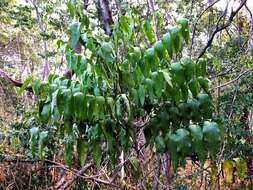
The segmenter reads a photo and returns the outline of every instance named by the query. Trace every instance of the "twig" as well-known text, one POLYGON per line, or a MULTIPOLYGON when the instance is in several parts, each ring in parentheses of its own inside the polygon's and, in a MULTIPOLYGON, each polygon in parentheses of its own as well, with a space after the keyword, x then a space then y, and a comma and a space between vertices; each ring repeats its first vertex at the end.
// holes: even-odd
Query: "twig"
MULTIPOLYGON (((6 75, 6 72, 1 69, 0 70, 0 77, 5 79, 6 80, 10 82, 15 86, 18 87, 22 87, 23 83, 19 80, 12 79, 7 73, 6 75)), ((26 89, 27 91, 32 92, 33 92, 31 85, 30 87, 29 85, 26 89)))
POLYGON ((241 78, 243 76, 253 70, 253 68, 251 68, 245 71, 239 75, 234 79, 225 83, 221 85, 210 89, 210 91, 214 90, 218 88, 222 88, 223 87, 231 84, 235 82, 241 78))
POLYGON ((203 12, 202 11, 200 15, 199 13, 199 15, 195 23, 194 23, 192 36, 190 48, 190 52, 192 52, 192 49, 194 41, 196 31, 196 27, 199 20, 204 14, 205 12, 221 0, 217 0, 215 1, 208 6, 206 8, 203 12))
POLYGON ((75 175, 71 180, 66 183, 65 184, 61 189, 62 190, 64 190, 71 186, 73 183, 77 178, 77 177, 81 177, 82 174, 94 164, 90 163, 86 165, 77 173, 74 173, 75 175))
POLYGON ((210 46, 211 46, 212 43, 216 34, 221 31, 225 29, 230 26, 234 18, 244 5, 246 4, 247 0, 243 0, 239 7, 234 11, 232 11, 229 18, 227 22, 221 26, 219 26, 219 23, 217 23, 215 31, 213 32, 206 45, 201 52, 198 57, 198 59, 202 57, 210 46))

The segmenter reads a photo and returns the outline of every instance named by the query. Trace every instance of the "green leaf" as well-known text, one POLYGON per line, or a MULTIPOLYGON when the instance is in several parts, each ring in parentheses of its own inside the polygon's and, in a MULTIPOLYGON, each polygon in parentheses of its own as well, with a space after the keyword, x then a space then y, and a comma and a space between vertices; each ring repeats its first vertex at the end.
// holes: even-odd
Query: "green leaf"
POLYGON ((76 12, 76 6, 75 6, 76 4, 76 0, 69 0, 68 5, 67 3, 68 11, 70 14, 72 18, 73 18, 76 12))
POLYGON ((129 22, 129 18, 126 16, 120 16, 119 21, 120 19, 119 24, 120 22, 120 28, 124 33, 129 34, 130 32, 129 22))
POLYGON ((145 79, 145 84, 147 88, 147 94, 149 94, 150 98, 151 99, 155 98, 153 86, 154 86, 154 81, 152 79, 148 78, 145 79))
POLYGON ((235 168, 236 166, 236 171, 237 175, 241 181, 242 180, 247 176, 247 169, 248 169, 246 161, 243 160, 239 158, 234 160, 236 161, 236 163, 235 168))
POLYGON ((197 80, 200 85, 204 90, 207 94, 208 93, 209 87, 209 80, 204 78, 201 76, 197 78, 197 80))
POLYGON ((141 175, 141 169, 140 162, 137 157, 132 156, 132 157, 129 158, 129 160, 133 168, 133 172, 132 173, 134 178, 137 183, 138 179, 140 179, 141 175))
POLYGON ((110 64, 114 61, 113 50, 112 44, 109 42, 103 42, 99 51, 98 52, 99 55, 104 59, 106 63, 110 63, 110 64))
POLYGON ((185 129, 178 129, 176 132, 176 140, 178 143, 177 151, 179 151, 183 153, 185 155, 187 155, 189 153, 191 146, 191 141, 189 137, 190 132, 185 129))
POLYGON ((81 92, 76 92, 75 94, 74 92, 73 98, 74 108, 75 114, 77 121, 82 121, 85 117, 86 115, 85 110, 86 112, 85 98, 84 94, 81 92))
POLYGON ((138 94, 141 105, 144 106, 145 98, 145 87, 142 85, 141 84, 138 90, 138 94))
POLYGON ((140 60, 138 59, 141 59, 141 49, 138 47, 133 47, 134 58, 136 62, 140 60))
POLYGON ((73 154, 72 156, 74 149, 74 145, 72 137, 69 135, 68 134, 65 138, 64 149, 65 147, 64 154, 64 159, 66 163, 69 166, 67 167, 71 167, 72 163, 72 158, 73 154))
POLYGON ((29 130, 30 134, 30 141, 29 139, 31 151, 33 156, 35 156, 37 151, 37 147, 38 141, 39 135, 38 137, 39 133, 39 129, 38 127, 34 127, 29 130))
POLYGON ((197 80, 196 79, 192 79, 188 84, 190 90, 193 96, 196 97, 198 95, 199 91, 199 85, 197 84, 199 84, 197 80))
POLYGON ((79 40, 80 36, 80 23, 78 22, 73 23, 70 27, 70 32, 71 34, 69 42, 71 48, 74 49, 75 49, 75 47, 79 40))
POLYGON ((196 152, 198 156, 198 157, 203 164, 206 159, 207 155, 203 142, 203 133, 201 127, 197 125, 190 125, 189 128, 191 133, 193 144, 194 152, 196 152))
POLYGON ((190 125, 189 127, 191 134, 193 138, 194 139, 198 141, 202 141, 203 137, 202 129, 197 125, 190 125))
POLYGON ((206 76, 207 64, 207 60, 203 58, 200 58, 197 63, 196 68, 196 75, 198 76, 202 76, 202 77, 206 76))
POLYGON ((28 85, 32 82, 33 78, 32 74, 31 76, 30 76, 27 78, 26 79, 23 83, 21 87, 18 91, 17 93, 19 96, 27 89, 28 85))
POLYGON ((175 62, 177 63, 173 63, 171 66, 171 71, 173 75, 174 80, 175 79, 179 86, 181 86, 185 81, 184 73, 184 69, 181 63, 179 62, 175 62))
POLYGON ((190 37, 189 30, 189 26, 188 19, 182 18, 177 21, 180 26, 180 30, 184 39, 188 45, 190 37))
POLYGON ((155 37, 154 34, 153 29, 149 21, 147 20, 146 20, 143 25, 143 29, 146 36, 150 43, 153 43, 155 41, 155 37))
POLYGON ((173 87, 172 83, 171 78, 168 71, 164 70, 160 71, 162 72, 165 80, 170 87, 173 87))
POLYGON ((43 159, 44 157, 44 153, 43 155, 44 148, 48 140, 48 131, 42 131, 41 133, 40 131, 39 138, 39 144, 38 142, 39 146, 39 155, 40 159, 43 159))
POLYGON ((41 121, 45 123, 48 122, 49 118, 50 120, 51 112, 51 105, 49 104, 45 104, 43 107, 41 112, 40 113, 40 117, 41 121))
POLYGON ((99 167, 101 162, 102 154, 99 142, 95 141, 97 142, 93 142, 92 145, 92 155, 95 163, 97 167, 99 167))
POLYGON ((165 49, 161 40, 160 40, 156 42, 154 46, 154 48, 160 60, 162 60, 165 56, 165 49))
POLYGON ((170 32, 167 32, 167 33, 163 35, 162 40, 162 42, 164 46, 167 50, 168 53, 169 55, 171 59, 173 55, 173 51, 174 47, 173 49, 173 44, 170 32))
POLYGON ((184 72, 186 80, 189 81, 192 79, 193 79, 193 77, 195 73, 195 71, 194 73, 195 67, 194 63, 191 59, 185 58, 187 59, 182 59, 181 61, 183 68, 184 66, 185 72, 184 72))
POLYGON ((32 83, 32 88, 35 95, 38 96, 40 95, 41 90, 42 91, 41 87, 42 89, 42 85, 40 80, 34 80, 32 83))
POLYGON ((74 115, 73 104, 73 98, 72 93, 70 89, 63 89, 61 93, 62 95, 63 100, 62 98, 63 101, 64 99, 64 115, 66 118, 70 117, 73 113, 74 115))
POLYGON ((180 30, 179 31, 178 27, 173 27, 173 29, 172 27, 170 31, 171 37, 171 39, 173 44, 174 52, 177 53, 181 50, 182 42, 180 30))
POLYGON ((132 96, 131 100, 132 98, 134 102, 137 106, 139 104, 139 100, 138 91, 136 89, 132 88, 131 91, 131 98, 132 96))
POLYGON ((160 137, 162 136, 157 136, 155 139, 155 143, 157 152, 164 152, 166 144, 165 146, 165 143, 164 138, 160 137))
POLYGON ((79 161, 81 165, 82 166, 83 166, 86 160, 87 155, 88 151, 89 143, 88 145, 87 139, 83 138, 78 138, 77 141, 77 151, 79 159, 79 161))
POLYGON ((205 139, 207 149, 209 150, 212 155, 216 154, 218 152, 219 148, 219 144, 221 140, 221 134, 218 124, 214 122, 205 121, 203 127, 204 141, 205 139))
POLYGON ((181 91, 182 99, 183 101, 187 101, 188 97, 188 89, 186 85, 181 85, 180 89, 181 91))
POLYGON ((145 66, 149 66, 152 70, 156 70, 158 65, 158 59, 156 54, 154 48, 150 48, 146 50, 144 58, 145 60, 145 66))

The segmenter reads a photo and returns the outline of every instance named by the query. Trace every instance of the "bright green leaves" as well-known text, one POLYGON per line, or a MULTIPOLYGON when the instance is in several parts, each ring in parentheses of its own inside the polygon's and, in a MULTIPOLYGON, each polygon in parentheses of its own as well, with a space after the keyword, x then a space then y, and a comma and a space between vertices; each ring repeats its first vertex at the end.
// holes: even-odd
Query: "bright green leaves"
MULTIPOLYGON (((205 122, 203 127, 203 121, 212 119, 212 107, 211 98, 208 94, 208 81, 205 77, 206 71, 206 61, 200 59, 197 63, 190 59, 176 60, 182 49, 184 42, 189 43, 189 25, 186 19, 179 20, 177 26, 170 29, 159 41, 155 42, 154 32, 149 21, 144 22, 143 31, 151 46, 147 49, 136 47, 133 19, 127 16, 120 16, 119 21, 119 26, 115 26, 113 37, 105 40, 101 38, 97 39, 83 28, 80 36, 80 27, 84 25, 81 19, 70 26, 70 40, 65 50, 68 67, 74 74, 72 80, 55 76, 49 78, 48 90, 41 100, 40 115, 42 121, 60 125, 64 125, 64 144, 65 150, 64 157, 67 164, 71 165, 74 152, 76 149, 81 166, 84 164, 88 153, 92 155, 94 163, 99 167, 102 160, 102 152, 108 154, 113 166, 123 150, 127 155, 135 138, 131 125, 142 116, 151 118, 150 123, 143 128, 148 145, 155 145, 158 152, 171 152, 174 168, 183 163, 186 156, 197 155, 200 160, 204 161, 208 155, 216 151, 205 145, 214 134, 220 135, 220 131, 215 131, 215 125, 211 127, 205 122), (85 47, 82 54, 75 53, 74 49, 79 40, 85 47), (171 64, 168 59, 176 61, 171 64), (124 35, 122 39, 118 34, 124 35), (106 143, 106 148, 101 149, 106 143)), ((69 10, 72 15, 77 16, 74 4, 69 4, 69 10)), ((137 171, 139 166, 137 162, 132 160, 132 167, 137 171)), ((31 138, 39 141, 40 137, 35 131, 31 138)), ((42 148, 46 138, 46 134, 41 135, 42 148)))
POLYGON ((154 32, 150 22, 147 20, 146 20, 143 25, 143 30, 145 35, 151 44, 152 43, 156 40, 155 39, 154 32))
POLYGON ((171 154, 172 162, 174 170, 176 170, 179 162, 182 161, 183 161, 184 157, 190 153, 191 153, 191 140, 189 134, 190 134, 187 130, 183 129, 178 129, 175 134, 169 134, 168 137, 168 146, 170 150, 171 154))
POLYGON ((189 29, 189 24, 187 19, 183 18, 179 19, 177 22, 180 26, 180 31, 183 37, 187 44, 189 43, 190 36, 189 29))
POLYGON ((76 92, 73 96, 74 109, 75 113, 75 118, 76 116, 77 121, 81 121, 86 118, 86 113, 87 109, 85 103, 85 97, 83 93, 81 92, 76 92))
POLYGON ((101 148, 99 143, 101 142, 97 141, 94 141, 92 144, 92 155, 95 163, 97 167, 99 167, 101 162, 102 154, 101 148))
POLYGON ((196 75, 199 76, 205 77, 206 76, 207 62, 205 59, 201 58, 200 58, 197 63, 196 66, 196 75))
POLYGON ((48 122, 51 116, 51 105, 49 104, 44 104, 42 107, 42 109, 40 113, 39 114, 41 121, 46 123, 47 122, 48 122))
POLYGON ((171 66, 171 71, 173 78, 178 85, 181 86, 185 81, 184 69, 181 63, 179 62, 175 62, 177 63, 173 63, 171 66))
POLYGON ((176 53, 180 51, 182 46, 182 40, 180 31, 178 27, 174 27, 170 29, 171 39, 173 45, 173 49, 175 53, 176 53))
POLYGON ((70 32, 71 36, 70 37, 69 44, 72 49, 75 49, 75 47, 79 40, 80 36, 80 23, 78 22, 73 23, 70 27, 70 32))
POLYGON ((46 145, 48 141, 48 131, 42 131, 41 133, 40 131, 38 145, 39 148, 38 153, 39 151, 39 156, 41 159, 44 158, 45 154, 44 156, 44 150, 43 152, 45 145, 46 147, 46 145))
POLYGON ((237 175, 239 178, 239 179, 243 180, 247 175, 247 165, 246 161, 245 161, 241 159, 237 158, 238 159, 235 159, 236 162, 235 166, 237 174, 237 175))
POLYGON ((160 40, 156 42, 154 46, 154 48, 156 52, 156 53, 160 60, 161 60, 166 56, 165 52, 166 50, 161 40, 160 40))
POLYGON ((193 148, 194 152, 196 152, 197 155, 199 159, 202 163, 204 162, 207 156, 207 151, 205 149, 203 138, 203 132, 201 127, 197 125, 190 125, 189 128, 190 132, 191 132, 193 148))
POLYGON ((119 21, 119 27, 121 31, 126 35, 124 36, 130 37, 132 33, 132 30, 133 26, 132 21, 131 19, 133 18, 123 15, 125 16, 120 16, 119 21))
POLYGON ((48 142, 48 131, 40 131, 39 128, 38 128, 35 127, 30 129, 30 146, 32 154, 35 157, 37 154, 40 159, 44 159, 45 155, 45 153, 44 149, 48 142))
POLYGON ((162 40, 162 42, 168 53, 171 59, 173 55, 173 44, 170 32, 167 32, 167 33, 163 35, 162 40))
POLYGON ((76 4, 77 4, 76 0, 69 0, 68 5, 67 3, 68 10, 70 14, 71 17, 73 18, 75 16, 76 12, 76 4))
POLYGON ((83 138, 78 138, 77 141, 77 151, 79 158, 80 165, 83 166, 86 160, 87 155, 88 153, 88 149, 89 145, 87 139, 83 138))
POLYGON ((127 94, 123 94, 119 95, 119 96, 116 101, 116 115, 118 118, 119 119, 126 119, 128 120, 130 118, 131 114, 130 102, 129 101, 126 95, 127 94))
POLYGON ((28 77, 23 83, 21 87, 18 91, 17 94, 20 95, 24 92, 25 88, 26 90, 27 88, 32 81, 33 81, 33 76, 32 75, 28 77))
POLYGON ((194 97, 196 97, 198 95, 199 91, 199 84, 197 80, 195 79, 193 79, 189 81, 188 85, 191 92, 194 97))
POLYGON ((138 94, 139 100, 141 105, 143 106, 145 101, 145 87, 142 85, 141 84, 138 90, 138 94))
POLYGON ((98 52, 98 53, 103 59, 103 61, 104 59, 106 63, 112 63, 114 58, 113 52, 113 48, 111 43, 107 42, 104 42, 101 46, 101 47, 98 52))
POLYGON ((217 153, 219 149, 219 144, 221 141, 221 131, 217 123, 213 122, 205 121, 203 127, 204 141, 206 142, 206 146, 207 148, 210 152, 213 155, 217 153))
POLYGON ((30 145, 31 151, 33 156, 35 156, 37 148, 38 138, 39 132, 39 128, 34 128, 36 127, 30 129, 30 145))
POLYGON ((145 66, 146 67, 150 68, 153 71, 157 69, 158 65, 158 59, 154 48, 150 48, 148 49, 147 49, 144 56, 145 66))
POLYGON ((162 138, 161 136, 157 136, 155 142, 156 148, 159 150, 163 150, 171 152, 172 161, 174 169, 176 169, 178 165, 184 163, 185 157, 192 155, 197 155, 198 159, 203 163, 207 159, 209 155, 213 156, 217 153, 221 139, 222 134, 217 123, 213 122, 205 121, 203 126, 197 125, 190 125, 188 129, 180 128, 175 131, 175 133, 167 133, 166 138, 162 138), (165 148, 164 144, 166 141, 167 147, 165 148), (213 138, 213 142, 211 142, 212 140, 213 138))

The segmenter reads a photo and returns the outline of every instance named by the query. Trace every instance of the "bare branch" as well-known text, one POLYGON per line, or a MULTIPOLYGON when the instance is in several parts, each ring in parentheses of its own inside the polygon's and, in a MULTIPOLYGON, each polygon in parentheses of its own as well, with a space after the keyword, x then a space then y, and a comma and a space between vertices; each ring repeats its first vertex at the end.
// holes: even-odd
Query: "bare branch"
MULTIPOLYGON (((18 87, 22 87, 23 83, 19 80, 12 79, 12 77, 10 77, 7 73, 6 75, 6 71, 5 73, 1 68, 0 70, 0 77, 5 79, 6 80, 10 82, 15 86, 18 87)), ((27 91, 32 92, 33 92, 31 85, 30 87, 29 85, 26 89, 27 91)))
POLYGON ((217 0, 215 1, 208 6, 206 8, 202 13, 201 11, 201 15, 200 13, 195 23, 194 24, 192 32, 193 31, 191 42, 190 49, 191 52, 192 50, 193 45, 196 32, 196 27, 200 18, 204 15, 205 12, 221 0, 217 0))
POLYGON ((253 71, 253 68, 249 68, 251 69, 246 70, 239 75, 234 79, 225 83, 221 85, 210 89, 210 91, 215 90, 215 89, 224 87, 233 83, 237 81, 242 77, 252 71, 253 71))
POLYGON ((225 29, 230 26, 234 18, 244 5, 246 4, 247 0, 243 0, 239 7, 234 11, 232 11, 228 20, 226 23, 220 26, 219 27, 219 23, 217 23, 216 29, 212 34, 206 45, 201 52, 198 57, 198 59, 202 57, 210 46, 211 46, 215 36, 217 33, 225 29))

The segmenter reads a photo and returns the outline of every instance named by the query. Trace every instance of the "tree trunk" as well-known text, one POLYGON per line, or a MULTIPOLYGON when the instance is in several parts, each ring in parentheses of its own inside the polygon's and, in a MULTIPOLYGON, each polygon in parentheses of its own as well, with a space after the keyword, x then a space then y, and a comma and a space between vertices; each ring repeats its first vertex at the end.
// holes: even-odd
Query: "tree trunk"
POLYGON ((112 31, 111 26, 113 24, 113 20, 111 10, 109 4, 109 0, 98 0, 98 5, 99 11, 98 9, 99 15, 99 16, 103 22, 103 26, 105 33, 105 34, 110 36, 112 35, 112 31))

